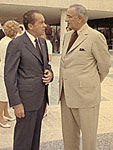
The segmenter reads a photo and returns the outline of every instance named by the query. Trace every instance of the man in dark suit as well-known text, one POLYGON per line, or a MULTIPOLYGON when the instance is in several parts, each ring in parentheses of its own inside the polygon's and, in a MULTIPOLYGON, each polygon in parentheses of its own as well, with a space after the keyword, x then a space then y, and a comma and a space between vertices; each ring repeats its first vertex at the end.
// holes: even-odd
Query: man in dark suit
MULTIPOLYGON (((5 38, 5 34, 3 30, 4 29, 1 29, 0 30, 0 41, 4 36, 5 38)), ((1 27, 3 28, 3 26, 5 22, 3 22, 2 24, 1 22, 1 27)))
POLYGON ((4 36, 5 38, 5 34, 1 28, 0 30, 0 41, 4 36))
POLYGON ((4 22, 2 23, 1 24, 2 29, 1 27, 0 31, 0 41, 4 36, 5 38, 5 32, 4 34, 3 27, 5 22, 4 22))
POLYGON ((26 30, 26 32, 9 43, 7 50, 5 65, 5 82, 8 95, 9 101, 10 106, 14 108, 14 110, 16 118, 16 122, 14 134, 14 146, 13 150, 39 150, 40 138, 41 123, 45 109, 46 105, 46 102, 48 102, 48 87, 47 87, 50 81, 52 81, 53 75, 53 71, 52 73, 51 67, 48 63, 48 56, 46 43, 44 39, 38 36, 42 35, 45 31, 46 24, 43 15, 39 13, 39 12, 35 10, 31 10, 31 11, 26 12, 23 17, 23 23, 26 30))

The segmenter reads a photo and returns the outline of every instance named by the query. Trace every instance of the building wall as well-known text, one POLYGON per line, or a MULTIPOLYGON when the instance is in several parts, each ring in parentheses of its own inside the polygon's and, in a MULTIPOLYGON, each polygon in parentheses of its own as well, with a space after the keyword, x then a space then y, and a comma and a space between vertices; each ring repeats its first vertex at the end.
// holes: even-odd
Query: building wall
MULTIPOLYGON (((24 5, 40 6, 52 7, 63 8, 68 8, 69 5, 76 3, 75 0, 58 0, 54 2, 54 0, 36 0, 38 1, 34 0, 0 0, 0 3, 3 4, 9 4, 24 5)), ((108 0, 106 3, 106 0, 77 0, 77 3, 84 5, 88 10, 94 10, 109 11, 113 11, 113 0, 108 0)))
POLYGON ((84 5, 88 10, 94 10, 95 14, 96 12, 96 10, 109 12, 113 12, 113 0, 107 0, 109 1, 105 0, 80 0, 74 1, 76 0, 0 0, 0 4, 10 4, 15 5, 32 6, 38 6, 45 7, 56 8, 60 8, 59 11, 61 10, 61 18, 60 22, 61 26, 61 30, 60 47, 60 53, 62 50, 62 46, 64 34, 67 31, 65 30, 66 26, 65 20, 66 14, 66 9, 71 5, 76 3, 84 5))

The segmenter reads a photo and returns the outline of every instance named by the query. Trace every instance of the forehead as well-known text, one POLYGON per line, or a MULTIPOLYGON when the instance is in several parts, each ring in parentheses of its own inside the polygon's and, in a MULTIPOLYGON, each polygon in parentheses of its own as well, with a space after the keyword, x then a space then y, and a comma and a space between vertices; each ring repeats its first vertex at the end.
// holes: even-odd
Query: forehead
POLYGON ((42 14, 36 13, 34 13, 34 16, 35 20, 44 21, 45 20, 42 14))
POLYGON ((74 7, 70 8, 68 8, 67 11, 67 15, 72 15, 70 16, 75 15, 76 12, 74 7))

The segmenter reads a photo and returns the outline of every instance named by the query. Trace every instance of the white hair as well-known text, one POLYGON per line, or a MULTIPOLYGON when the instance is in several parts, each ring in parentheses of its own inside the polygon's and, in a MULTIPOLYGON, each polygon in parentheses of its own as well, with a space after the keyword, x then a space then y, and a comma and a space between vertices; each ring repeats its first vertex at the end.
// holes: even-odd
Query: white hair
POLYGON ((77 16, 81 16, 84 22, 86 23, 88 20, 88 15, 87 11, 85 7, 79 4, 76 4, 72 5, 68 8, 75 8, 76 17, 77 16))

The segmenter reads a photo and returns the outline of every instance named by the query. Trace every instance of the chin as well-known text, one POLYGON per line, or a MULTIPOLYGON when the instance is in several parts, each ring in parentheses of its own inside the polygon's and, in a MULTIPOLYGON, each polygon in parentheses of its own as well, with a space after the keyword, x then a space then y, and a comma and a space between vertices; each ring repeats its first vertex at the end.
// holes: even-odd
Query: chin
POLYGON ((41 32, 41 34, 42 36, 45 32, 45 30, 41 32))
POLYGON ((69 28, 72 29, 72 28, 69 24, 69 28))

